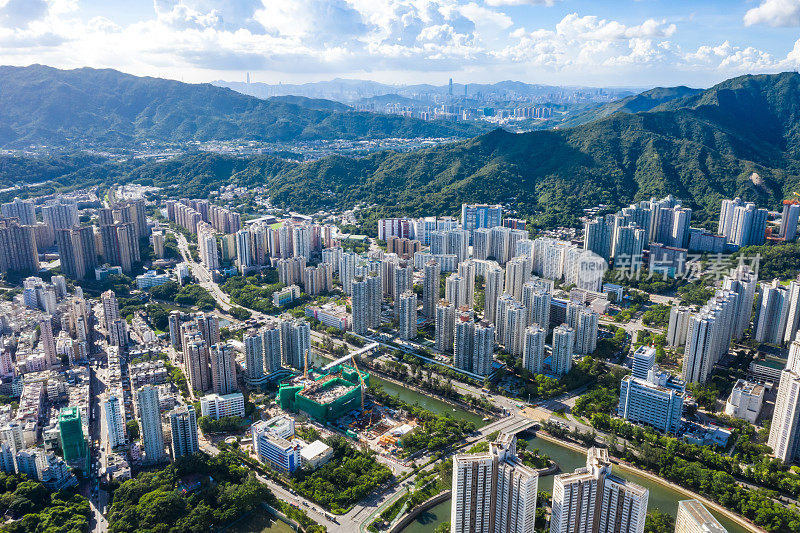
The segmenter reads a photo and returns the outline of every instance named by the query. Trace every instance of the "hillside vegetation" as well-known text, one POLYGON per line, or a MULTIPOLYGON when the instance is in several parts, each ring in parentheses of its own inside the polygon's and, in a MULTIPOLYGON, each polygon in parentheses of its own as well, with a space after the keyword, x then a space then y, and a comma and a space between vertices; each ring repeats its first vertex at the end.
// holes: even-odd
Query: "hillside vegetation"
MULTIPOLYGON (((695 208, 695 219, 713 224, 722 198, 739 195, 773 210, 798 187, 800 165, 800 73, 735 77, 705 91, 672 99, 640 113, 618 112, 590 123, 566 129, 514 134, 499 129, 465 141, 409 152, 381 152, 357 159, 336 156, 301 164, 270 157, 237 158, 208 154, 191 154, 168 161, 144 163, 138 160, 98 163, 93 160, 87 168, 75 170, 75 159, 28 162, 52 178, 61 167, 64 173, 44 188, 67 186, 76 182, 97 183, 131 180, 167 188, 170 194, 201 196, 224 183, 268 186, 274 204, 305 211, 334 207, 351 207, 359 202, 375 206, 373 213, 387 215, 456 214, 462 202, 502 202, 543 225, 575 224, 583 208, 605 203, 614 208, 654 196, 673 194, 695 208)), ((21 171, 14 176, 36 174, 24 168, 24 162, 0 159, 0 180, 14 180, 3 168, 21 171)))
POLYGON ((461 123, 429 122, 406 117, 355 112, 336 102, 290 97, 263 100, 209 84, 188 84, 170 80, 129 75, 113 70, 82 69, 61 70, 39 65, 27 67, 0 67, 0 148, 18 148, 30 145, 49 145, 79 147, 83 145, 118 147, 145 141, 175 142, 225 140, 292 141, 326 139, 362 139, 393 137, 469 137, 482 131, 478 127, 461 123))

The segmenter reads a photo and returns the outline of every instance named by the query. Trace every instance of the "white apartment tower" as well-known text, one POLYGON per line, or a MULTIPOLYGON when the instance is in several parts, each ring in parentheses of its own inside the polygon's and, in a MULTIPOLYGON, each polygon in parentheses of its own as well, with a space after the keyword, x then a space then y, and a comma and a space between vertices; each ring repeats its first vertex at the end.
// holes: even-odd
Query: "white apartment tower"
POLYGON ((496 442, 491 443, 488 452, 473 454, 459 454, 454 457, 453 470, 451 521, 451 533, 529 533, 533 531, 535 519, 538 482, 538 472, 518 462, 516 456, 516 436, 502 433, 496 442))
POLYGON ((558 474, 554 480, 550 533, 642 533, 644 529, 649 493, 647 489, 611 474, 611 466, 606 449, 592 448, 587 453, 587 466, 572 473, 558 474))
POLYGON ((150 385, 145 385, 138 390, 136 395, 137 399, 138 413, 140 421, 141 431, 145 454, 145 461, 152 464, 162 461, 165 457, 164 442, 161 419, 158 389, 150 385))
POLYGON ((400 296, 399 309, 399 329, 400 337, 405 340, 414 339, 417 335, 417 294, 410 290, 405 292, 400 296))

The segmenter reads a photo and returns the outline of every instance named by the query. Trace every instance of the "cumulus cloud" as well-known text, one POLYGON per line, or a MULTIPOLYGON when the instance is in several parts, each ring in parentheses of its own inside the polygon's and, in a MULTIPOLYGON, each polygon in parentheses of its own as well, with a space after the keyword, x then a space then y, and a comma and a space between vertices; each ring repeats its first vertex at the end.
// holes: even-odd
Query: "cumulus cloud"
POLYGON ((485 0, 486 5, 495 7, 502 6, 511 6, 534 5, 541 5, 550 7, 556 4, 559 0, 485 0))
MULTIPOLYGON (((621 83, 635 76, 640 81, 666 73, 705 72, 713 79, 748 72, 765 72, 795 68, 800 64, 800 40, 784 56, 725 41, 707 42, 686 52, 681 48, 679 27, 671 21, 655 17, 623 22, 586 13, 566 13, 555 23, 522 26, 503 5, 552 5, 556 0, 156 0, 139 21, 122 23, 112 12, 84 19, 75 0, 0 0, 0 63, 21 64, 39 62, 63 67, 94 66, 176 77, 176 72, 192 72, 199 80, 244 70, 302 76, 359 76, 366 72, 401 72, 405 82, 433 72, 480 72, 484 77, 497 76, 529 79, 529 71, 548 81, 575 82, 589 78, 621 83)), ((766 0, 751 12, 781 2, 766 0)))
POLYGON ((750 26, 762 24, 777 27, 795 27, 800 26, 800 0, 763 0, 760 5, 747 11, 744 16, 744 22, 746 26, 750 26))

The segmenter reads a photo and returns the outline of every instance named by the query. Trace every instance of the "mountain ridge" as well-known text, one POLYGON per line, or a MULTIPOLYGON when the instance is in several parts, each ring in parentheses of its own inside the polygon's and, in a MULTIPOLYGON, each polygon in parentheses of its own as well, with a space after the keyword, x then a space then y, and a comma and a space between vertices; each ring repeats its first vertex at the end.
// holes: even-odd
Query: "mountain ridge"
POLYGON ((429 122, 406 117, 342 110, 337 103, 324 104, 331 109, 320 109, 322 103, 303 99, 266 101, 209 84, 190 84, 158 78, 133 76, 110 69, 88 69, 61 70, 41 65, 26 67, 0 66, 0 147, 20 148, 33 144, 85 146, 93 144, 122 146, 149 141, 183 143, 193 141, 255 140, 268 142, 399 137, 469 137, 486 130, 478 126, 451 122, 429 122))

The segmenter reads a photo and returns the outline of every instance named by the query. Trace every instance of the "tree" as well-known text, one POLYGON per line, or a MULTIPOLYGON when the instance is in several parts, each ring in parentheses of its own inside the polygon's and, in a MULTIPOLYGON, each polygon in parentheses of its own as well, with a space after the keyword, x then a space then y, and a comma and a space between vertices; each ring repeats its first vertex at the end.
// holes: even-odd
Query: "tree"
POLYGON ((672 516, 658 509, 654 509, 646 514, 645 533, 671 533, 674 531, 675 521, 672 516))
POLYGON ((140 431, 138 421, 134 419, 126 422, 126 428, 128 435, 131 440, 137 440, 140 435, 140 431))

